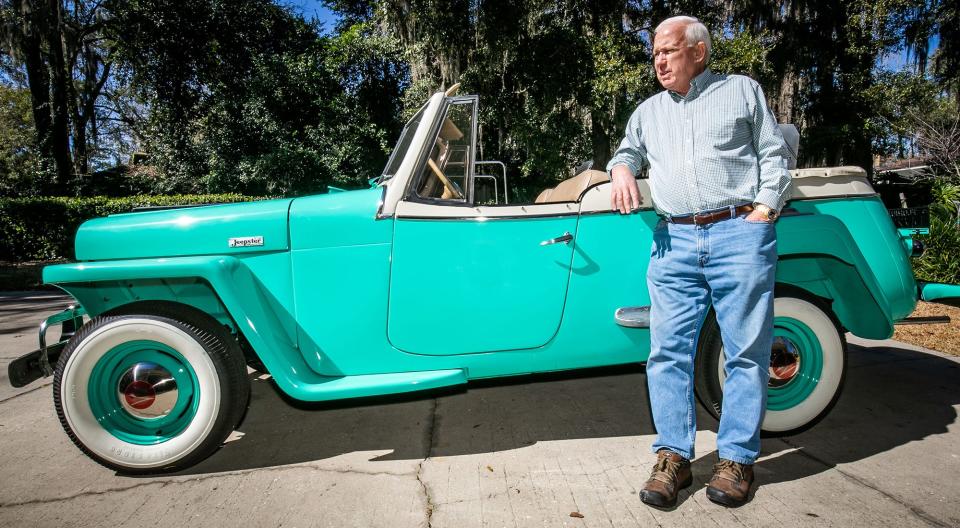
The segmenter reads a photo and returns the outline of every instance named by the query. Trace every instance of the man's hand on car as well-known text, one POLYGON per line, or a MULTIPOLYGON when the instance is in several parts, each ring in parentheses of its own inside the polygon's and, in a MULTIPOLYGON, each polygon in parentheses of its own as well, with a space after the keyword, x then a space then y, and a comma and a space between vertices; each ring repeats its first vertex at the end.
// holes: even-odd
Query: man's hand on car
POLYGON ((638 186, 635 177, 627 166, 623 165, 616 165, 611 171, 612 188, 611 193, 611 207, 613 211, 618 211, 622 214, 628 214, 632 211, 638 209, 642 201, 638 186))

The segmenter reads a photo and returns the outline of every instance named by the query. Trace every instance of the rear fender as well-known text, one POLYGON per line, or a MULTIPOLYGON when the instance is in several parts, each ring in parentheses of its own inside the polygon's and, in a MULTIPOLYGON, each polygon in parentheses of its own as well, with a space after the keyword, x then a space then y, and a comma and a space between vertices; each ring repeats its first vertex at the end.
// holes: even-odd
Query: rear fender
POLYGON ((836 316, 844 328, 860 337, 872 339, 886 339, 893 335, 893 320, 890 307, 866 261, 845 225, 837 218, 827 215, 784 216, 778 224, 778 255, 777 282, 795 286, 829 301, 836 316))

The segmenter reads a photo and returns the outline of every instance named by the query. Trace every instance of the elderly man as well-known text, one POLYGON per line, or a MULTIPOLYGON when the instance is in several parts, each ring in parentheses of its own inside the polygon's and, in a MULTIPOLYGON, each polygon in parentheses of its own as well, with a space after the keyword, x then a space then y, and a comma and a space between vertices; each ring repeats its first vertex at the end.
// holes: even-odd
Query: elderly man
POLYGON ((753 481, 753 464, 758 456, 773 333, 772 319, 776 257, 776 233, 773 224, 788 195, 790 181, 781 133, 757 83, 745 76, 716 74, 707 69, 711 46, 708 29, 694 17, 673 17, 662 22, 655 30, 653 57, 657 77, 665 90, 642 102, 630 118, 623 141, 608 166, 613 181, 612 208, 626 214, 641 205, 635 174, 647 166, 654 206, 663 219, 656 227, 647 278, 651 301, 651 352, 646 368, 651 405, 658 436, 653 447, 659 458, 640 495, 645 503, 659 507, 673 507, 679 490, 692 484, 690 461, 694 456, 695 422, 693 364, 699 330, 712 305, 720 326, 725 355, 726 378, 718 442, 719 459, 706 492, 711 500, 731 507, 746 503, 753 481))

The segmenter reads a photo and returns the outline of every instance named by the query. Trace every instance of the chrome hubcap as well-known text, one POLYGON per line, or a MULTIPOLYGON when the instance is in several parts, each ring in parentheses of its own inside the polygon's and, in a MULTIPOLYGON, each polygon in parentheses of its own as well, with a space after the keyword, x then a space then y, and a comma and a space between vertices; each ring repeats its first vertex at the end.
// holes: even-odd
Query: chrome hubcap
POLYGON ((155 363, 149 362, 139 362, 128 369, 121 377, 117 388, 119 401, 125 410, 133 416, 143 419, 151 419, 163 417, 169 414, 178 400, 178 388, 173 376, 168 370, 155 363))
POLYGON ((770 377, 769 382, 769 387, 774 388, 783 386, 793 380, 800 370, 800 351, 796 344, 790 340, 781 336, 776 336, 771 351, 771 360, 769 370, 770 377))

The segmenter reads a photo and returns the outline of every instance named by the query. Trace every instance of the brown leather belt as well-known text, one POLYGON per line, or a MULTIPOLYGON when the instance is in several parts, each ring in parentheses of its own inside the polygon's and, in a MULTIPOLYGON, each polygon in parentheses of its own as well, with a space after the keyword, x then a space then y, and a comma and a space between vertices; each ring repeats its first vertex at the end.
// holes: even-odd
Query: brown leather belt
POLYGON ((667 221, 679 224, 688 224, 705 225, 728 219, 735 218, 740 215, 752 212, 755 209, 753 205, 748 204, 732 208, 727 208, 712 212, 681 216, 672 216, 667 218, 667 221))

